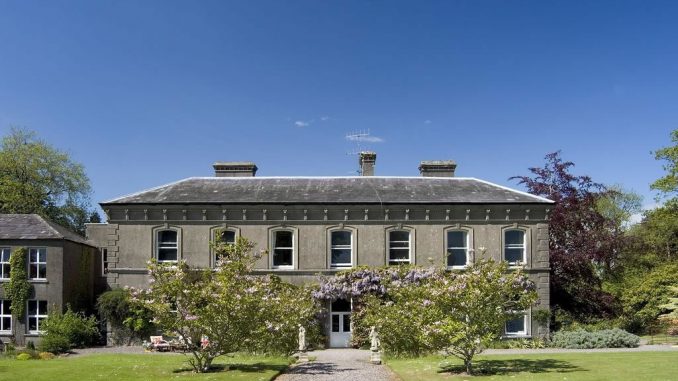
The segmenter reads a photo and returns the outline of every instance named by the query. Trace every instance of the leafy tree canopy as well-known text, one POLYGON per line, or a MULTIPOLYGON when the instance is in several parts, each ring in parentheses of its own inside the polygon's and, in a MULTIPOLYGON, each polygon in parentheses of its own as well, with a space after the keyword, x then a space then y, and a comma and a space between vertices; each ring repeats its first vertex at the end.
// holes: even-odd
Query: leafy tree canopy
POLYGON ((593 318, 614 316, 617 310, 613 296, 602 291, 600 275, 609 271, 625 242, 617 221, 623 220, 623 213, 618 213, 619 203, 613 199, 615 192, 607 189, 604 185, 595 182, 588 176, 578 176, 570 173, 574 163, 563 160, 559 151, 546 154, 544 167, 528 168, 532 175, 511 177, 527 188, 530 193, 548 198, 556 202, 549 214, 549 241, 552 272, 551 281, 551 293, 552 307, 561 309, 572 314, 581 322, 593 318), (606 198, 612 212, 607 216, 601 213, 600 202, 606 198))
POLYGON ((88 210, 91 188, 83 166, 73 161, 68 154, 57 149, 37 137, 36 133, 24 129, 12 128, 9 134, 0 139, 0 213, 36 213, 79 233, 84 233, 84 223, 90 219, 92 212, 88 210))
POLYGON ((660 191, 665 196, 678 195, 678 129, 671 132, 671 139, 674 145, 662 148, 654 152, 656 160, 662 160, 665 162, 663 166, 664 170, 667 172, 666 175, 660 178, 651 184, 651 188, 660 191))

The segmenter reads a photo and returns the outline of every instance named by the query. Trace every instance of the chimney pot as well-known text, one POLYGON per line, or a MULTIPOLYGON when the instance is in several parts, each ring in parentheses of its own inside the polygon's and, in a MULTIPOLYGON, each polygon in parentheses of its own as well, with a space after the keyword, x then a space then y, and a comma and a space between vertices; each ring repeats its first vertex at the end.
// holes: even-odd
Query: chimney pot
POLYGON ((452 160, 434 160, 432 161, 421 161, 419 167, 420 174, 424 177, 454 177, 457 164, 452 160))
POLYGON ((371 151, 363 151, 359 153, 359 158, 360 170, 361 176, 374 176, 374 168, 376 160, 376 153, 371 151))
POLYGON ((258 168, 253 162, 216 162, 212 165, 215 171, 215 177, 254 177, 258 168))

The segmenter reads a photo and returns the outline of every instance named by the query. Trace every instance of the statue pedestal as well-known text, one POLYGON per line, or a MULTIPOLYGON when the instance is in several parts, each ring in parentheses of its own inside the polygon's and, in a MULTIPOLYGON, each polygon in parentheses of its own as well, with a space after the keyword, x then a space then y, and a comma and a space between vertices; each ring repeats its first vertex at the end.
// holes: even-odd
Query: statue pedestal
POLYGON ((306 351, 302 351, 304 352, 299 352, 298 358, 298 362, 302 363, 304 362, 308 362, 309 360, 309 359, 308 355, 306 351))
POLYGON ((381 357, 381 353, 378 351, 373 351, 371 352, 370 361, 371 363, 376 365, 380 365, 382 362, 381 357))

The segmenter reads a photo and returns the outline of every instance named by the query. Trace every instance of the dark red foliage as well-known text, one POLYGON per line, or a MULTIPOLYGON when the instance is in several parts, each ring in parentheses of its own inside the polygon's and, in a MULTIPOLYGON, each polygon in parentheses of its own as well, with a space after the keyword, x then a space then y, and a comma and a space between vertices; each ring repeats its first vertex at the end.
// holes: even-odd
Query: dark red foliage
POLYGON ((601 290, 601 279, 600 274, 610 269, 622 244, 622 236, 618 233, 613 221, 606 219, 596 208, 598 199, 606 194, 607 190, 603 185, 592 181, 589 176, 575 176, 569 172, 574 163, 562 160, 559 151, 545 155, 546 164, 540 168, 529 168, 532 176, 515 176, 510 180, 516 180, 527 188, 530 193, 549 198, 557 203, 552 206, 549 217, 551 276, 551 306, 571 313, 582 320, 597 317, 608 317, 616 313, 617 308, 613 297, 601 290))

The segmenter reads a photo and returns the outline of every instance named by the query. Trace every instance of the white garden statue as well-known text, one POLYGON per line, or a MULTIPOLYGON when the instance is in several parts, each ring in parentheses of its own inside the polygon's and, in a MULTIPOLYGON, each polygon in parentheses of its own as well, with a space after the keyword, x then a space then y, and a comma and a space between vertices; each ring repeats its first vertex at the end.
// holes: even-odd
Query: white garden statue
POLYGON ((369 336, 371 343, 370 347, 371 351, 370 362, 373 364, 377 365, 381 364, 380 342, 377 331, 375 326, 372 326, 369 336))
POLYGON ((307 349, 306 340, 306 331, 304 327, 303 326, 299 326, 298 340, 299 348, 298 346, 299 351, 304 351, 307 349))
POLYGON ((304 327, 300 325, 299 327, 298 338, 299 362, 307 362, 308 360, 308 356, 306 350, 307 350, 306 335, 306 331, 304 327))
POLYGON ((370 349, 373 351, 378 351, 380 346, 380 342, 377 331, 375 326, 372 326, 370 332, 369 337, 371 341, 371 345, 370 349))

